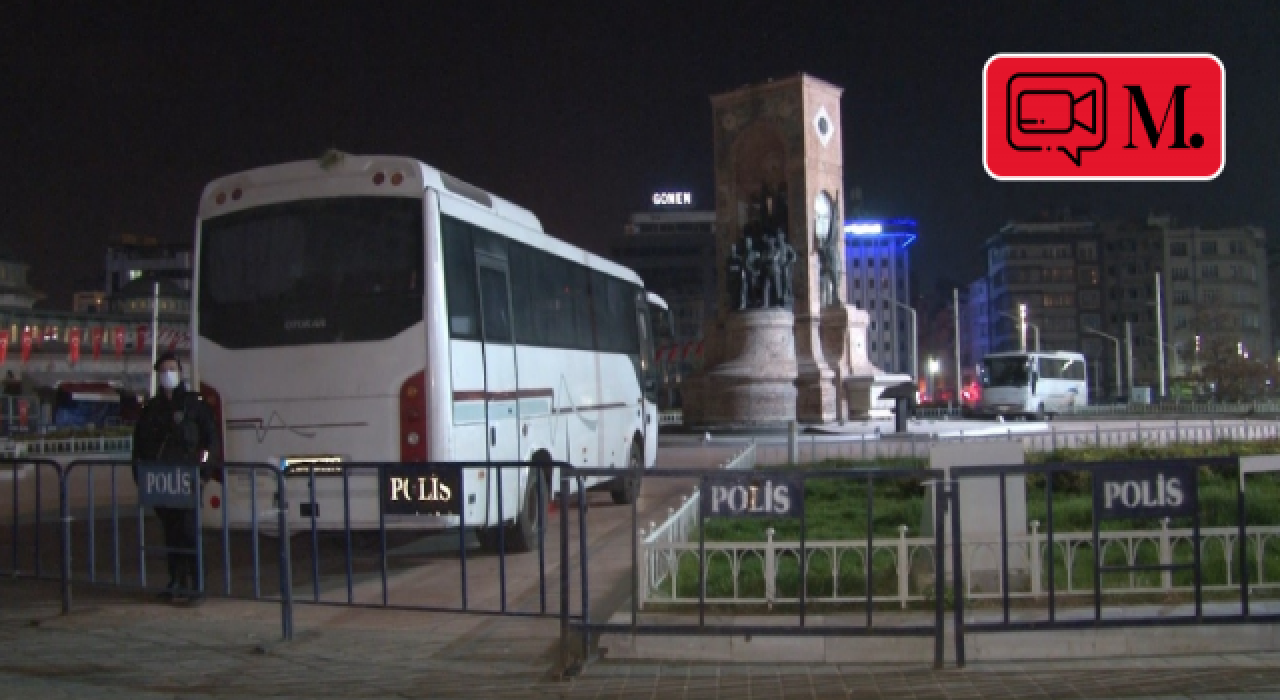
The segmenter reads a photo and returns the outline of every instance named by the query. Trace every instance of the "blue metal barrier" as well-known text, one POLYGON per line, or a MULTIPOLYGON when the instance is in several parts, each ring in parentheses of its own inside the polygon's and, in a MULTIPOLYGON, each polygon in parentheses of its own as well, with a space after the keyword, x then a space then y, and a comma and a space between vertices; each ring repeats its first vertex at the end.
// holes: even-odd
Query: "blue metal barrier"
MULTIPOLYGON (((566 463, 367 463, 282 465, 235 463, 167 466, 179 469, 202 469, 212 480, 194 479, 196 536, 194 549, 178 550, 148 539, 148 521, 155 517, 133 495, 134 464, 125 460, 77 460, 64 467, 48 459, 14 458, 0 461, 12 480, 9 575, 49 578, 42 531, 56 525, 59 539, 59 571, 64 613, 72 611, 72 584, 155 591, 148 583, 148 556, 157 553, 194 554, 197 591, 226 597, 280 602, 282 638, 293 638, 293 603, 509 615, 578 617, 566 606, 548 611, 545 540, 549 498, 547 476, 557 470, 568 480, 573 468, 566 463), (416 532, 412 517, 387 513, 383 503, 390 468, 407 477, 450 475, 461 486, 465 470, 472 470, 484 499, 457 494, 458 510, 452 526, 437 519, 429 530, 455 531, 458 575, 457 605, 438 600, 397 602, 391 587, 389 532, 416 532), (508 581, 513 552, 505 529, 533 516, 520 511, 536 503, 537 594, 516 605, 508 581), (367 522, 353 527, 352 495, 377 499, 376 572, 381 591, 377 603, 357 600, 357 563, 368 550, 355 545, 354 537, 367 522), (486 507, 496 516, 497 530, 488 540, 498 561, 497 600, 477 604, 469 597, 470 589, 490 583, 468 578, 468 561, 476 558, 468 535, 477 528, 467 520, 468 507, 481 511, 478 525, 496 521, 484 515, 486 507), (309 539, 302 562, 311 577, 309 594, 299 599, 293 583, 294 554, 291 545, 291 527, 301 522, 309 539), (279 595, 262 595, 267 572, 260 565, 262 535, 277 537, 279 595), (274 528, 263 528, 259 481, 274 482, 275 490, 269 512, 275 516, 274 528), (346 593, 340 600, 326 599, 322 585, 325 575, 341 575, 346 593), (57 487, 59 521, 46 517, 51 508, 44 502, 51 484, 57 487), (511 508, 503 485, 520 484, 519 505, 511 508), (320 518, 321 502, 342 515, 339 520, 320 518), (294 506, 289 487, 306 495, 308 502, 294 506), (109 546, 109 574, 102 575, 103 546, 109 546), (353 478, 365 486, 377 479, 376 488, 352 489, 353 478), (136 534, 136 548, 125 545, 129 528, 136 534), (137 576, 124 574, 135 557, 137 576), (341 534, 341 544, 331 542, 328 533, 341 534), (332 477, 341 490, 321 484, 332 477), (72 554, 83 553, 74 567, 72 554), (219 550, 210 561, 210 545, 219 550), (23 552, 35 551, 29 560, 23 552)), ((568 566, 560 566, 562 604, 568 592, 568 566)), ((567 492, 559 494, 562 525, 567 523, 567 492)), ((364 501, 362 513, 371 512, 372 504, 364 501)), ((520 563, 533 564, 532 554, 520 563)), ((568 488, 583 484, 578 478, 568 488)))

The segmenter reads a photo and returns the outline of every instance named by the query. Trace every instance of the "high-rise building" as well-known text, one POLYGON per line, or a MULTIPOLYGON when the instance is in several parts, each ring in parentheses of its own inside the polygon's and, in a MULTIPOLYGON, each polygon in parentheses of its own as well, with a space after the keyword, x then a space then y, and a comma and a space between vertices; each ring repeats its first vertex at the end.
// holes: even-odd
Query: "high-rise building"
POLYGON ((108 246, 106 258, 106 284, 105 291, 108 296, 115 295, 131 281, 146 277, 162 279, 190 293, 193 258, 191 244, 164 244, 151 237, 141 237, 125 234, 108 246))
MULTIPOLYGON (((984 325, 989 331, 988 352, 1035 349, 1038 334, 1040 349, 1081 351, 1087 358, 1092 393, 1099 396, 1128 395, 1128 386, 1152 388, 1156 396, 1160 380, 1161 331, 1167 394, 1172 380, 1186 376, 1223 352, 1269 360, 1274 349, 1264 230, 1250 226, 1216 229, 1181 226, 1170 216, 1152 216, 1143 221, 1109 221, 1100 223, 1067 215, 1052 221, 1011 222, 985 243, 988 318, 984 322, 974 313, 969 336, 980 336, 984 325), (1024 340, 1019 315, 1025 304, 1028 328, 1024 340)), ((971 286, 971 307, 978 297, 971 286)))
POLYGON ((673 323, 673 337, 659 361, 662 384, 659 399, 664 408, 681 406, 680 388, 683 382, 700 363, 699 349, 704 321, 714 317, 717 311, 717 269, 715 257, 715 212, 691 209, 691 198, 687 193, 659 193, 654 195, 655 209, 633 213, 624 229, 626 237, 611 250, 613 259, 637 272, 647 288, 662 297, 668 304, 673 323))
POLYGON ((868 358, 881 370, 919 376, 917 369, 910 366, 914 341, 910 314, 909 247, 918 237, 917 223, 910 219, 859 219, 845 224, 846 257, 845 280, 848 303, 868 312, 867 345, 868 358))
MULTIPOLYGON (((1188 370, 1194 371, 1224 352, 1269 362, 1273 353, 1270 300, 1266 259, 1266 232, 1255 226, 1210 229, 1179 225, 1171 217, 1152 217, 1148 223, 1163 234, 1165 275, 1164 279, 1165 337, 1170 352, 1166 354, 1166 367, 1177 376, 1188 370)), ((1135 339, 1135 379, 1143 379, 1137 366, 1138 345, 1135 339)))
POLYGON ((1045 351, 1063 350, 1085 352, 1091 375, 1097 380, 1103 349, 1091 341, 1085 344, 1083 328, 1098 329, 1101 325, 1102 306, 1099 249, 1101 235, 1098 225, 1091 220, 1075 218, 1067 212, 1051 220, 1010 222, 983 244, 987 273, 989 352, 996 352, 1041 349, 1045 351), (1025 329, 1020 321, 1024 306, 1027 322, 1025 329))

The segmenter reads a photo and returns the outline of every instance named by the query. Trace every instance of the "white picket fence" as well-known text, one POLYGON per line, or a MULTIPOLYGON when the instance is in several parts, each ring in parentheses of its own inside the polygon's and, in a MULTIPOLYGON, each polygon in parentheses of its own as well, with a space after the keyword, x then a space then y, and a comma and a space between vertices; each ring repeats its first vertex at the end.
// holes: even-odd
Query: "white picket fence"
MULTIPOLYGON (((774 540, 774 530, 768 529, 765 542, 704 542, 704 574, 719 562, 727 566, 732 589, 729 595, 707 594, 705 602, 718 605, 799 603, 799 590, 779 594, 778 571, 787 559, 793 572, 800 571, 800 542, 774 540)), ((639 577, 640 604, 696 605, 700 601, 696 585, 700 545, 686 540, 696 526, 696 505, 693 519, 673 519, 642 540, 639 577), (681 571, 685 572, 685 586, 679 585, 681 571)), ((934 580, 934 538, 907 536, 908 526, 900 526, 898 538, 881 538, 872 542, 872 603, 897 603, 902 607, 929 599, 934 580), (897 582, 892 591, 875 584, 876 580, 897 582)), ((807 603, 866 603, 865 584, 842 587, 842 572, 849 574, 849 560, 860 581, 865 581, 868 543, 864 540, 810 541, 805 544, 807 574, 820 572, 831 577, 830 590, 805 592, 807 603)), ((1116 565, 1113 552, 1120 552, 1129 567, 1144 561, 1168 566, 1176 560, 1189 561, 1193 541, 1191 529, 1170 529, 1166 521, 1158 531, 1103 531, 1098 538, 1105 565, 1116 565)), ((1047 594, 1048 535, 1039 531, 1039 523, 1032 520, 1028 534, 1008 536, 1011 599, 1036 598, 1047 594)), ((1053 545, 1060 555, 1056 580, 1065 572, 1065 585, 1055 586, 1057 596, 1093 595, 1092 560, 1092 532, 1055 532, 1053 545)), ((1238 591, 1237 532, 1234 527, 1201 529, 1202 563, 1217 552, 1216 567, 1203 566, 1203 591, 1238 591)), ((999 599, 1004 594, 1000 588, 1000 541, 967 541, 962 547, 965 588, 969 599, 999 599)), ((1103 589, 1105 595, 1132 595, 1194 591, 1191 584, 1177 582, 1172 572, 1103 574, 1103 589)), ((1280 526, 1250 527, 1247 538, 1258 566, 1250 582, 1251 590, 1280 589, 1280 581, 1267 580, 1265 562, 1280 558, 1280 526)))

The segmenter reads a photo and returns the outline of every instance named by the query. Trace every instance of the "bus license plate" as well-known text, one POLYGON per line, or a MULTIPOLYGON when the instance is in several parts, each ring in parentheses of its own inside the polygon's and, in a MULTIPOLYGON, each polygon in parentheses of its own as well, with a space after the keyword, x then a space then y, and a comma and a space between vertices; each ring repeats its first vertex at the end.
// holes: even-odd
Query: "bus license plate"
POLYGON ((384 512, 389 515, 456 515, 460 513, 462 489, 460 483, 461 470, 457 469, 441 470, 389 466, 384 469, 384 478, 381 490, 384 512))

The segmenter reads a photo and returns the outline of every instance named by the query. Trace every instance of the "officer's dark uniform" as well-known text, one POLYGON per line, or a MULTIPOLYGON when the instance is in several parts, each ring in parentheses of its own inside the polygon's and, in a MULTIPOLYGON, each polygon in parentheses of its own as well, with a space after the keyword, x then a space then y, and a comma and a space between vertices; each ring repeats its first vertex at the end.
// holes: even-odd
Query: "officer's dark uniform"
MULTIPOLYGON (((135 463, 155 461, 177 464, 191 464, 201 461, 201 452, 208 451, 208 462, 220 461, 220 442, 212 412, 199 395, 190 391, 181 382, 168 398, 162 390, 146 403, 135 426, 132 457, 135 463)), ((197 522, 195 510, 157 507, 155 511, 163 526, 170 579, 169 592, 179 588, 194 591, 198 585, 196 555, 197 522), (192 552, 177 552, 172 550, 192 550, 192 552)), ((202 482, 207 482, 212 473, 206 468, 201 475, 202 482)))

